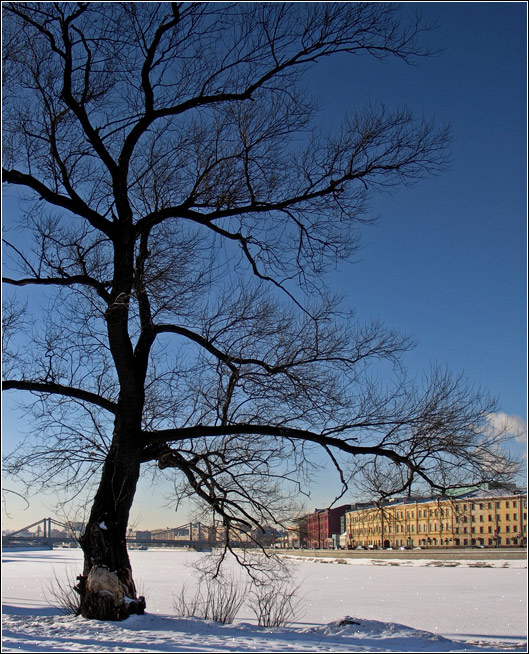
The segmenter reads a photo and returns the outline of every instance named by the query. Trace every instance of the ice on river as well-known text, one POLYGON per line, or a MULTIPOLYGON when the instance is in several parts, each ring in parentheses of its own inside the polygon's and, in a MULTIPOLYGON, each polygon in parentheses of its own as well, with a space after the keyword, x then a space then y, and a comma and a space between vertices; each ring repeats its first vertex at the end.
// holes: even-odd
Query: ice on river
POLYGON ((303 652, 307 651, 366 652, 403 652, 526 651, 527 629, 526 601, 527 585, 526 561, 420 561, 376 559, 376 554, 360 559, 291 558, 290 563, 302 596, 299 612, 291 626, 277 628, 258 627, 254 613, 244 603, 232 625, 225 625, 195 618, 182 618, 175 615, 173 604, 183 585, 191 589, 196 580, 194 565, 202 555, 192 552, 166 549, 130 552, 133 571, 140 592, 147 599, 147 614, 118 623, 85 620, 80 617, 60 615, 50 604, 50 589, 55 577, 74 579, 82 567, 82 552, 75 549, 4 550, 2 571, 3 613, 3 651, 44 652, 95 651, 106 652, 303 652))

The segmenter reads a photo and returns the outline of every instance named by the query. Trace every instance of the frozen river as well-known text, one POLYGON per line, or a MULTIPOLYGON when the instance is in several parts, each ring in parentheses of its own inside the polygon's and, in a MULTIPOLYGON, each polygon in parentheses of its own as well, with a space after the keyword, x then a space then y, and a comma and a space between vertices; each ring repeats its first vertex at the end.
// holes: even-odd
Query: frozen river
MULTIPOLYGON (((290 559, 290 565, 303 597, 299 613, 292 628, 303 631, 341 620, 345 616, 388 624, 393 623, 472 643, 487 643, 520 644, 526 639, 527 627, 526 599, 527 595, 527 570, 525 561, 453 561, 409 560, 391 561, 376 558, 370 558, 339 561, 331 559, 290 559)), ((58 549, 50 551, 4 551, 2 568, 4 613, 6 618, 27 615, 48 617, 57 615, 57 611, 49 606, 49 588, 55 576, 75 578, 82 566, 82 552, 74 549, 58 549)), ((185 582, 190 589, 195 582, 193 566, 202 554, 171 550, 131 551, 131 560, 136 581, 140 591, 146 597, 148 614, 152 616, 174 616, 173 601, 185 582)), ((255 625, 255 616, 245 603, 237 615, 236 624, 255 625)), ((185 651, 174 649, 152 651, 185 651)))

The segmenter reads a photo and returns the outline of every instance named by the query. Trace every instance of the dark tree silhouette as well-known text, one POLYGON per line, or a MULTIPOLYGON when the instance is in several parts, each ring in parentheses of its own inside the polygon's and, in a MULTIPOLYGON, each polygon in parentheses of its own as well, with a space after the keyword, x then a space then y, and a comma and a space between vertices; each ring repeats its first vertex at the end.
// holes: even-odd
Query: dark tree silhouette
POLYGON ((303 75, 322 58, 338 54, 396 57, 410 63, 428 54, 419 42, 424 26, 401 15, 405 8, 384 3, 213 3, 14 3, 4 3, 4 184, 18 191, 19 211, 4 222, 24 230, 5 240, 5 319, 4 389, 26 392, 36 425, 28 447, 19 447, 5 464, 12 473, 28 472, 45 487, 81 488, 97 475, 98 485, 81 543, 86 561, 78 586, 82 616, 118 620, 146 606, 135 590, 125 539, 129 515, 141 469, 150 463, 177 473, 180 492, 196 496, 222 517, 229 545, 233 530, 262 528, 280 517, 284 484, 300 484, 315 456, 327 455, 347 488, 353 459, 390 492, 407 489, 418 480, 440 490, 457 483, 476 483, 506 471, 505 463, 483 428, 490 401, 447 373, 436 371, 419 387, 406 379, 399 357, 412 343, 378 323, 357 323, 324 287, 325 270, 354 253, 369 191, 413 182, 446 166, 448 133, 408 110, 371 106, 353 113, 338 130, 318 128, 315 103, 303 87, 303 75), (395 386, 377 385, 372 368, 378 364, 394 366, 395 386), (40 285, 43 295, 30 294, 24 306, 15 296, 40 285))

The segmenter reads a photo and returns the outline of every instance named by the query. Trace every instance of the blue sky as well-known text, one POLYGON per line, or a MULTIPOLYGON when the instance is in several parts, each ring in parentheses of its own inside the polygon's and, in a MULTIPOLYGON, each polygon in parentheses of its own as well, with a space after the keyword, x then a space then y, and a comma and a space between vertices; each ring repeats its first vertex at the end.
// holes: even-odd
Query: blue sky
MULTIPOLYGON (((356 307, 359 318, 380 317, 387 325, 415 336, 419 343, 406 359, 415 374, 435 363, 464 374, 499 398, 499 409, 517 425, 519 437, 513 448, 521 455, 526 447, 527 393, 526 314, 527 173, 526 4, 522 2, 478 3, 409 3, 408 10, 419 9, 426 19, 439 25, 428 39, 443 51, 413 68, 399 61, 378 62, 367 58, 330 60, 320 65, 307 81, 323 103, 321 118, 328 125, 336 124, 347 111, 370 101, 382 102, 389 107, 408 105, 417 113, 453 125, 452 165, 446 173, 373 200, 371 212, 379 218, 378 224, 362 229, 362 248, 354 265, 344 266, 328 281, 345 292, 348 305, 356 307)), ((163 495, 142 483, 132 514, 146 527, 167 526, 186 521, 185 512, 175 516, 173 508, 163 508, 163 495)), ((4 520, 4 529, 20 526, 51 512, 37 500, 24 513, 21 501, 9 500, 10 517, 4 520)), ((326 472, 319 477, 307 509, 330 502, 337 485, 326 472)), ((9 450, 17 431, 9 399, 4 398, 4 449, 9 450)))
MULTIPOLYGON (((477 3, 422 3, 415 5, 427 21, 438 24, 429 41, 443 51, 414 68, 396 61, 384 63, 363 59, 359 73, 357 62, 325 65, 317 73, 318 92, 325 95, 327 111, 333 120, 362 100, 378 100, 389 106, 409 105, 416 112, 453 126, 452 164, 447 172, 373 201, 373 212, 380 220, 363 231, 359 262, 336 275, 336 284, 344 290, 360 316, 380 316, 386 324, 417 337, 418 345, 406 358, 411 370, 417 373, 435 363, 460 373, 498 398, 499 409, 519 436, 512 449, 524 457, 527 441, 527 288, 526 284, 527 238, 527 168, 526 3, 477 3)), ((331 499, 328 493, 320 504, 331 499)))

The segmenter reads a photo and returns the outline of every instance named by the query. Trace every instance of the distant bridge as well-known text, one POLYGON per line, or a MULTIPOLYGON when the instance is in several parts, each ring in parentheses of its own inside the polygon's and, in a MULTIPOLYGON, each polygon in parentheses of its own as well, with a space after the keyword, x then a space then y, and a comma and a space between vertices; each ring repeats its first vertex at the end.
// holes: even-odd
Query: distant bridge
MULTIPOLYGON (((70 546, 77 546, 82 529, 79 523, 63 523, 51 518, 44 518, 27 526, 2 536, 2 547, 19 547, 23 546, 42 547, 52 547, 56 545, 64 544, 70 546), (33 534, 30 530, 34 530, 33 534)), ((209 534, 209 528, 201 523, 187 523, 178 527, 164 530, 158 530, 154 533, 145 530, 139 538, 126 538, 129 545, 137 544, 141 547, 152 546, 191 547, 198 549, 203 549, 214 544, 208 537, 204 538, 205 534, 209 534), (196 538, 192 537, 196 533, 196 538)))
POLYGON ((51 518, 44 518, 27 526, 6 535, 2 535, 2 546, 20 546, 24 545, 35 546, 53 546, 54 543, 62 542, 75 544, 77 540, 72 524, 63 523, 51 518), (63 536, 52 535, 52 531, 58 532, 57 528, 65 531, 63 536), (36 528, 36 533, 31 533, 30 530, 36 528))

